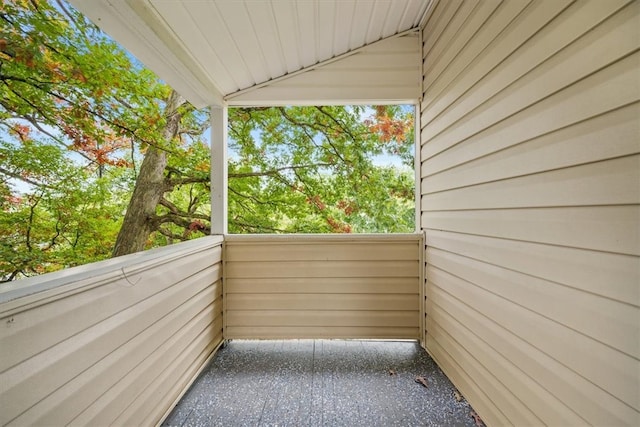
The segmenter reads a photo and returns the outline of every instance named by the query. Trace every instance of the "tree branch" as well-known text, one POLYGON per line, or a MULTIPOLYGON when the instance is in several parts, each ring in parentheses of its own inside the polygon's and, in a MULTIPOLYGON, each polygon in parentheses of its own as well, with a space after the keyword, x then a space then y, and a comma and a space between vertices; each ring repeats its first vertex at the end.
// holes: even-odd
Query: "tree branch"
MULTIPOLYGON (((177 206, 163 197, 160 200, 159 204, 169 209, 171 215, 177 216, 183 218, 189 218, 207 220, 211 220, 208 216, 202 214, 194 213, 196 212, 190 213, 181 211, 177 206)), ((161 216, 157 216, 161 223, 166 222, 162 219, 169 216, 169 214, 161 216)), ((189 221, 187 225, 191 223, 189 221)))
POLYGON ((48 189, 57 190, 57 187, 52 186, 47 184, 37 182, 32 180, 28 178, 26 178, 14 172, 12 172, 0 166, 0 173, 27 183, 33 185, 37 187, 48 188, 48 189))
POLYGON ((60 94, 51 91, 41 86, 44 84, 37 81, 33 82, 23 78, 12 76, 0 75, 0 78, 7 87, 11 91, 44 117, 52 123, 58 124, 56 122, 43 113, 41 109, 13 89, 7 82, 7 80, 13 80, 22 82, 31 86, 47 94, 55 97, 77 107, 110 125, 120 130, 146 144, 157 149, 171 154, 175 154, 173 151, 165 147, 160 146, 154 142, 138 137, 135 130, 112 120, 100 113, 90 108, 83 106, 60 94))
POLYGON ((210 177, 208 174, 207 176, 197 177, 190 177, 169 179, 165 179, 165 192, 168 192, 172 190, 177 186, 189 184, 204 183, 210 183, 210 177))
POLYGON ((244 228, 259 231, 266 231, 282 233, 290 233, 291 231, 289 230, 276 228, 260 225, 255 225, 242 222, 238 221, 234 218, 234 224, 244 228))
POLYGON ((299 165, 287 166, 266 171, 251 172, 241 173, 232 173, 228 174, 229 178, 244 178, 251 177, 270 176, 279 175, 280 172, 288 170, 293 170, 313 168, 322 167, 329 167, 334 165, 327 163, 317 163, 315 164, 299 165))
POLYGON ((38 198, 33 205, 30 205, 29 210, 29 217, 27 225, 26 234, 26 238, 25 243, 27 248, 29 252, 32 252, 31 237, 31 233, 33 225, 33 221, 35 216, 35 209, 41 199, 38 198))
POLYGON ((322 107, 323 106, 315 106, 315 108, 332 121, 354 141, 356 139, 352 132, 345 126, 332 115, 325 111, 322 107))

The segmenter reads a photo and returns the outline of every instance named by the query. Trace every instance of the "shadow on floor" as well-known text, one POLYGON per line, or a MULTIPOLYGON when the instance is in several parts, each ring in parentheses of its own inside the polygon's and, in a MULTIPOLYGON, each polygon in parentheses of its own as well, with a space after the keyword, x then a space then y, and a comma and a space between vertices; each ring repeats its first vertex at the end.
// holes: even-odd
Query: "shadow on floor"
POLYGON ((476 426, 471 415, 472 409, 465 400, 457 401, 455 388, 424 350, 415 342, 328 340, 288 340, 284 341, 233 341, 220 350, 163 424, 169 426, 476 426), (415 381, 419 375, 426 379, 427 388, 415 381))

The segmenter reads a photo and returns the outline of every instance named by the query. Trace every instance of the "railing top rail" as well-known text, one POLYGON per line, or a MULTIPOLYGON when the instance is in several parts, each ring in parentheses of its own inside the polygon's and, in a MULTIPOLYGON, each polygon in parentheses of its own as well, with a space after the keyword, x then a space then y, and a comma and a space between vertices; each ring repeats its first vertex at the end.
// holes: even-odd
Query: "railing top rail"
POLYGON ((378 234, 229 234, 224 236, 225 242, 277 242, 281 243, 288 242, 292 243, 313 241, 318 242, 370 242, 415 241, 419 241, 422 235, 421 233, 402 233, 386 234, 380 233, 378 234))
POLYGON ((0 284, 0 305, 11 301, 52 290, 67 285, 61 292, 66 292, 79 287, 85 286, 88 282, 101 283, 123 277, 126 268, 127 274, 142 270, 163 262, 170 258, 181 256, 222 245, 223 236, 208 236, 164 247, 149 250, 54 272, 38 276, 31 277, 11 282, 0 284))

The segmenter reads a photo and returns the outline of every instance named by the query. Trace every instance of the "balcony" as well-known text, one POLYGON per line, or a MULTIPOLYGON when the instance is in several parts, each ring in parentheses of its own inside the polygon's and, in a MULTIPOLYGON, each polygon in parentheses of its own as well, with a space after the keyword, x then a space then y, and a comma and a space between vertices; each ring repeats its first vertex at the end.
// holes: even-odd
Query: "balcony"
POLYGON ((0 424, 158 424, 227 338, 417 338, 489 425, 640 425, 640 154, 639 135, 640 89, 638 82, 640 1, 405 1, 405 10, 385 1, 359 2, 198 2, 71 0, 196 106, 211 106, 213 126, 212 212, 216 234, 225 235, 226 108, 233 106, 410 102, 416 106, 417 229, 422 233, 415 236, 338 237, 320 242, 314 237, 212 237, 24 281, 0 291, 0 424))

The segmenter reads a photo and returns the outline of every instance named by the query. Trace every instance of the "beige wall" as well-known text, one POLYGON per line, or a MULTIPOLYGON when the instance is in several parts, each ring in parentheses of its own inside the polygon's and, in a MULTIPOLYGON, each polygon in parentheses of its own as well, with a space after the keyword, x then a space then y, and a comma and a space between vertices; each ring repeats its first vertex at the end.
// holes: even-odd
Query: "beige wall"
POLYGON ((372 100, 388 102, 415 102, 420 83, 420 39, 417 31, 401 36, 384 39, 357 50, 348 53, 341 57, 274 80, 265 84, 261 84, 227 97, 228 105, 304 105, 343 104, 347 100, 351 103, 373 102, 372 100))
POLYGON ((427 349, 489 424, 614 425, 640 425, 640 259, 640 134, 639 1, 458 1, 439 1, 423 31, 424 73, 421 124, 421 222, 426 234, 427 349))
POLYGON ((313 235, 251 236, 231 235, 225 237, 225 295, 225 338, 419 338, 420 328, 420 234, 402 235, 313 235))
POLYGON ((221 237, 209 237, 168 247, 101 262, 17 282, 20 287, 0 287, 0 425, 152 425, 160 421, 222 340, 221 237))

